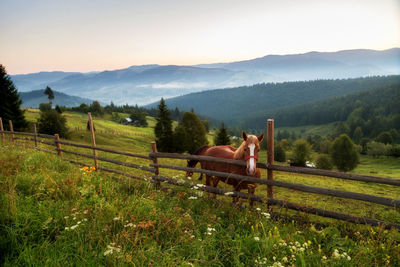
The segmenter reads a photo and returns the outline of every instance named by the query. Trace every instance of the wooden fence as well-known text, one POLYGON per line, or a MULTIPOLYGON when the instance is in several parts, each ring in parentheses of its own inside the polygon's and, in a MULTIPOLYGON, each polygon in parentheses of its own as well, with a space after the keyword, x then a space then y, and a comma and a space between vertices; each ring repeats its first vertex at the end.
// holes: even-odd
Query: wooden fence
MULTIPOLYGON (((400 188, 400 179, 396 179, 365 175, 353 174, 309 168, 293 167, 275 165, 273 156, 274 138, 274 120, 268 120, 267 127, 267 150, 268 158, 267 163, 257 163, 257 168, 267 169, 267 179, 263 179, 203 169, 199 169, 159 163, 158 159, 163 158, 188 160, 192 159, 204 161, 228 164, 246 167, 246 162, 212 157, 158 152, 155 141, 151 143, 152 151, 147 155, 143 155, 103 148, 96 146, 92 117, 89 112, 89 123, 91 132, 92 144, 90 145, 76 143, 60 140, 58 135, 46 135, 37 133, 35 125, 33 133, 19 132, 14 132, 10 121, 10 131, 4 131, 2 121, 0 117, 0 132, 3 141, 6 134, 10 134, 12 142, 19 139, 34 141, 36 149, 56 154, 61 157, 63 153, 67 153, 92 159, 97 170, 101 170, 153 183, 159 188, 163 182, 173 185, 182 186, 215 194, 241 198, 263 203, 269 206, 276 205, 288 209, 359 224, 366 224, 388 228, 393 227, 400 229, 400 225, 379 220, 351 215, 302 205, 273 198, 273 190, 275 186, 304 192, 363 201, 386 206, 399 210, 400 206, 400 200, 353 192, 311 186, 274 180, 274 171, 297 173, 364 182, 390 185, 400 188), (200 185, 192 182, 160 175, 160 168, 201 173, 213 176, 223 177, 260 184, 267 186, 267 197, 239 192, 231 191, 204 185, 200 185), (102 161, 140 170, 152 173, 151 179, 100 166, 97 161, 102 161), (125 162, 98 156, 97 151, 108 152, 135 158, 149 160, 149 166, 125 162), (64 149, 64 145, 93 150, 93 155, 64 149), (38 143, 54 146, 54 150, 45 149, 38 147, 38 143), (37 137, 52 138, 52 141, 38 139, 37 137), (28 136, 30 137, 15 137, 15 134, 28 136)), ((89 166, 87 164, 79 161, 63 158, 63 159, 77 164, 89 166)))

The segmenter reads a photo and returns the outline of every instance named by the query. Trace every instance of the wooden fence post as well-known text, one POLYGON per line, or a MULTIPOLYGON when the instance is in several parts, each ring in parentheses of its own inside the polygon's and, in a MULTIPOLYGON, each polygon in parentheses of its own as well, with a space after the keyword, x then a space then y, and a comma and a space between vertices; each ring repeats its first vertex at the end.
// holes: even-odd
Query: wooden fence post
MULTIPOLYGON (((62 157, 60 156, 62 156, 61 145, 59 142, 55 142, 56 148, 57 148, 57 152, 58 156, 62 157)), ((58 134, 55 134, 54 137, 55 137, 55 141, 59 141, 60 139, 58 134)))
POLYGON ((38 147, 37 142, 37 129, 36 124, 33 124, 34 131, 34 135, 35 147, 36 149, 38 147))
POLYGON ((4 142, 4 132, 3 134, 4 129, 2 119, 0 116, 0 130, 2 131, 1 136, 2 141, 4 142))
MULTIPOLYGON (((151 141, 152 151, 153 153, 157 153, 158 152, 157 150, 157 146, 155 141, 153 141, 152 143, 151 141)), ((155 175, 158 176, 159 174, 159 167, 155 167, 155 175)), ((154 156, 153 161, 154 164, 158 164, 158 159, 159 158, 155 157, 154 156)), ((159 187, 160 186, 160 182, 161 181, 157 180, 156 185, 156 187, 159 187)))
MULTIPOLYGON (((267 157, 268 155, 267 161, 268 165, 273 165, 274 163, 274 120, 272 119, 268 119, 267 124, 267 157)), ((267 189, 267 196, 269 199, 273 199, 273 186, 268 184, 267 189)), ((272 181, 273 179, 273 170, 268 169, 267 172, 267 179, 272 181)))
MULTIPOLYGON (((95 136, 94 130, 92 117, 90 111, 88 114, 89 121, 89 125, 91 134, 92 146, 95 147, 96 147, 95 136)), ((94 166, 96 170, 98 169, 97 152, 98 151, 94 148, 93 147, 94 161, 94 166)))
POLYGON ((13 131, 14 133, 12 121, 10 119, 9 121, 9 125, 11 133, 12 131, 11 136, 12 142, 14 142, 14 135, 13 131))

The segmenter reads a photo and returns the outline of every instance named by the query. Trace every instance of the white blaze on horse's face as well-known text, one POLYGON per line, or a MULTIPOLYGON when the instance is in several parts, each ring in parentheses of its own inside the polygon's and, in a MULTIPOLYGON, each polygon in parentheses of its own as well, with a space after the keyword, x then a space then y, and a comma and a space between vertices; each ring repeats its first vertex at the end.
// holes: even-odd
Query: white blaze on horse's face
POLYGON ((255 148, 255 144, 253 143, 248 146, 250 154, 248 166, 248 174, 250 175, 254 175, 256 171, 254 156, 256 155, 254 154, 255 148))

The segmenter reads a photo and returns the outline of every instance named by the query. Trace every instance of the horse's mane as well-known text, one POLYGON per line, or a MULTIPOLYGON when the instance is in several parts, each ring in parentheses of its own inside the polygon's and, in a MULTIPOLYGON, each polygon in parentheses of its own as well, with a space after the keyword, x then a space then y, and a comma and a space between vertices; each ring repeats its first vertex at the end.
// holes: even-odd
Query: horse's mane
POLYGON ((233 159, 234 158, 235 160, 239 160, 243 158, 244 156, 244 151, 246 143, 246 141, 243 141, 241 145, 237 149, 234 153, 233 159))

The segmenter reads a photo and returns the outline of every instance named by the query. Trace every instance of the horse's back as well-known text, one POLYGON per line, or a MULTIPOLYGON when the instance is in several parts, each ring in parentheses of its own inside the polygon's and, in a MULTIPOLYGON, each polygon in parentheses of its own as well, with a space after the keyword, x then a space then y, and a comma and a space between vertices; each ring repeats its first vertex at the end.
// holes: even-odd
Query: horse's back
POLYGON ((217 157, 222 158, 233 159, 234 152, 232 148, 225 146, 213 146, 208 149, 205 154, 207 156, 217 157))

